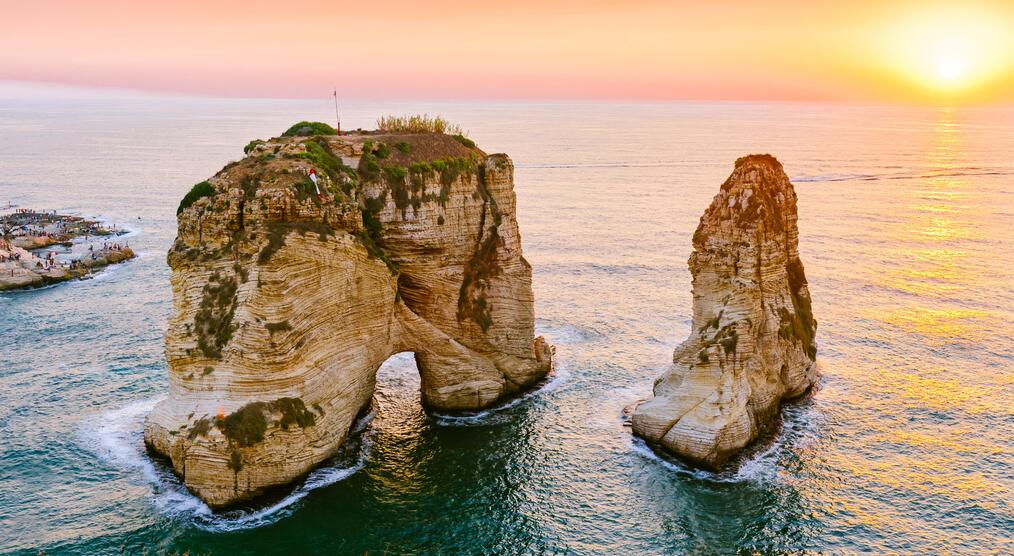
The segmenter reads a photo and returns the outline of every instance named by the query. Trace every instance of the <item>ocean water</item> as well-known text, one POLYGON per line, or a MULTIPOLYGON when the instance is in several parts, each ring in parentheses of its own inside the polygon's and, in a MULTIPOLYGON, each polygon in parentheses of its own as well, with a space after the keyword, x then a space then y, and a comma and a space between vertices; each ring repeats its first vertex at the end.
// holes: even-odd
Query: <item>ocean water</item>
POLYGON ((470 416, 435 415, 421 409, 414 361, 407 353, 393 356, 380 371, 375 413, 363 419, 344 453, 265 506, 215 515, 187 492, 163 465, 144 456, 140 423, 167 386, 162 334, 172 305, 165 255, 175 236, 175 206, 189 187, 238 157, 249 139, 276 135, 297 119, 331 119, 331 102, 130 98, 114 100, 4 101, 0 106, 0 202, 98 217, 128 228, 138 259, 85 280, 29 292, 0 294, 0 554, 51 554, 570 554, 895 553, 1011 554, 1014 545, 1014 109, 920 108, 814 104, 522 104, 372 103, 346 106, 345 126, 370 128, 376 115, 428 111, 460 123, 485 150, 508 152, 515 161, 519 216, 526 257, 533 265, 539 331, 557 346, 558 372, 548 384, 504 407, 470 416), (798 189, 801 256, 809 279, 818 329, 820 385, 815 395, 783 410, 785 427, 737 470, 709 475, 660 458, 631 436, 624 410, 645 397, 690 326, 689 240, 700 215, 740 155, 767 151, 781 160, 798 189))

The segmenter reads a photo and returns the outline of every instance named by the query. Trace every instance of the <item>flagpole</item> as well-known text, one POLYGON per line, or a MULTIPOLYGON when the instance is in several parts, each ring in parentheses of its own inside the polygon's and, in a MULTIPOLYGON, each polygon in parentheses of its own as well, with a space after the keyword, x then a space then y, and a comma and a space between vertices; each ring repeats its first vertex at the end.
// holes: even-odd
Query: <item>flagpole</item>
POLYGON ((340 116, 338 104, 337 94, 336 87, 333 92, 334 96, 336 113, 337 130, 339 137, 341 133, 340 120, 340 116))

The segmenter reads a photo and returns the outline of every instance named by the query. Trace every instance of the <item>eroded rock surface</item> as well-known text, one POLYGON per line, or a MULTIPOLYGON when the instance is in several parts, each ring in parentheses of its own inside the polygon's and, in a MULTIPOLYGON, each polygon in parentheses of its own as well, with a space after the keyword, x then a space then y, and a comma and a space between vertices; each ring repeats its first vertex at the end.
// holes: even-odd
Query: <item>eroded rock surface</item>
POLYGON ((635 408, 633 423, 634 433, 699 466, 717 469, 761 434, 776 425, 782 400, 803 395, 817 381, 815 327, 803 266, 799 258, 796 195, 779 161, 768 155, 753 155, 737 159, 735 169, 702 217, 693 238, 694 250, 689 260, 693 291, 693 321, 691 335, 674 351, 673 364, 654 384, 654 397, 635 408))
POLYGON ((229 505, 300 477, 338 450, 358 413, 371 403, 377 368, 392 354, 413 351, 420 371, 424 404, 443 410, 476 410, 537 383, 552 369, 552 348, 535 335, 531 267, 523 257, 515 212, 512 161, 504 154, 487 155, 467 141, 440 134, 364 134, 347 136, 287 137, 248 144, 248 156, 198 185, 180 206, 178 237, 168 256, 175 306, 165 338, 170 381, 169 395, 147 417, 144 438, 150 449, 167 456, 188 487, 214 508, 229 505), (306 172, 312 167, 319 177, 319 197, 306 172))

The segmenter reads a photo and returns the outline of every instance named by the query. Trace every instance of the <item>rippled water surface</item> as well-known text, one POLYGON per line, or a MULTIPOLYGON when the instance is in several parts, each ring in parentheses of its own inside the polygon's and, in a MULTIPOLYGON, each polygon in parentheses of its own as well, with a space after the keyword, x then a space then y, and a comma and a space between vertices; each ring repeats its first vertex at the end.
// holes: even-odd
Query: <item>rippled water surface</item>
POLYGON ((499 410, 464 417, 427 414, 419 405, 418 377, 410 354, 394 355, 380 371, 376 408, 342 454, 264 506, 217 516, 185 491, 167 469, 143 456, 140 423, 167 386, 162 337, 171 302, 165 255, 175 235, 175 209, 185 190, 239 156, 247 140, 278 134, 297 119, 329 119, 329 103, 133 99, 112 101, 5 101, 0 107, 0 202, 98 216, 129 229, 139 258, 86 280, 29 292, 0 294, 0 552, 26 554, 198 553, 203 554, 465 554, 492 553, 657 554, 760 552, 1013 553, 1014 520, 1014 111, 998 109, 942 109, 789 104, 385 104, 349 106, 345 125, 369 127, 377 114, 426 111, 460 122, 487 152, 505 151, 515 159, 519 217, 526 256, 533 265, 539 330, 557 346, 558 373, 545 387, 499 410), (783 432, 737 470, 713 476, 660 459, 630 436, 623 410, 645 397, 690 323, 689 236, 738 155, 768 151, 782 160, 799 194, 800 247, 818 321, 820 388, 814 397, 786 408, 783 432))

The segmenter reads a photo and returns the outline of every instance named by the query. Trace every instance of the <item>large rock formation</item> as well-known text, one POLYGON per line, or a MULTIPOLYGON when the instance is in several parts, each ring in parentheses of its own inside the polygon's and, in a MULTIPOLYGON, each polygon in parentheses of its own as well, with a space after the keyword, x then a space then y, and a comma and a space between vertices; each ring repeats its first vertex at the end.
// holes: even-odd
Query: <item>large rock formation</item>
POLYGON ((672 366, 654 383, 654 398, 639 405, 633 415, 633 432, 698 466, 716 469, 777 422, 781 401, 804 394, 817 380, 815 326, 804 270, 798 255, 796 194, 779 161, 768 155, 753 155, 737 159, 733 172, 702 217, 693 238, 694 251, 688 260, 693 282, 693 322, 690 337, 675 350, 672 366))
POLYGON ((344 136, 286 137, 247 145, 248 156, 194 187, 178 209, 178 239, 168 255, 175 308, 165 337, 170 380, 169 396, 146 418, 145 440, 151 450, 168 456, 188 487, 212 507, 226 506, 298 478, 338 450, 358 413, 371 403, 377 368, 393 353, 413 351, 421 376, 423 403, 442 410, 473 410, 486 407, 537 382, 551 370, 552 348, 535 336, 530 266, 522 256, 513 189, 513 162, 504 154, 487 155, 466 139, 440 134, 381 134, 375 132, 344 136), (319 177, 320 195, 306 173, 313 168, 319 177))

